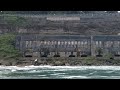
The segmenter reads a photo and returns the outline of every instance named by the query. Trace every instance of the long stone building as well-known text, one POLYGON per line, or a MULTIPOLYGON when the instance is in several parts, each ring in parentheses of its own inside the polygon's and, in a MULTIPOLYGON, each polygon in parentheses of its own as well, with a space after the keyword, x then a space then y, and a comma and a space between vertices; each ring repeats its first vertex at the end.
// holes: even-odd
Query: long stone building
POLYGON ((99 55, 103 56, 110 53, 116 56, 119 56, 120 54, 120 36, 118 35, 98 35, 94 36, 76 35, 18 35, 16 38, 16 48, 20 50, 24 57, 25 56, 42 57, 52 57, 56 56, 63 57, 68 57, 72 56, 74 57, 91 56, 95 56, 99 55))

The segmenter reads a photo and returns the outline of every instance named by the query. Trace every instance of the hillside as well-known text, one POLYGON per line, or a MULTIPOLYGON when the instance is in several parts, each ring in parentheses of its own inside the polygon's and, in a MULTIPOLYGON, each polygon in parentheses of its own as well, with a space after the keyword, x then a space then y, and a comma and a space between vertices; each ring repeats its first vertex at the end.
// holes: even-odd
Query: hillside
POLYGON ((113 34, 115 35, 119 33, 120 33, 120 14, 118 13, 104 13, 100 12, 102 13, 93 13, 71 14, 64 14, 66 15, 60 14, 57 15, 49 14, 44 15, 40 14, 35 15, 33 14, 1 14, 0 17, 0 32, 1 34, 5 33, 9 33, 14 32, 12 33, 27 34, 62 34, 66 34, 70 33, 71 34, 96 35, 108 34, 109 35, 113 34), (54 18, 58 17, 59 18, 72 18, 69 20, 52 20, 48 19, 49 17, 54 18), (74 21, 74 18, 80 18, 80 21, 79 19, 77 20, 75 19, 74 21))

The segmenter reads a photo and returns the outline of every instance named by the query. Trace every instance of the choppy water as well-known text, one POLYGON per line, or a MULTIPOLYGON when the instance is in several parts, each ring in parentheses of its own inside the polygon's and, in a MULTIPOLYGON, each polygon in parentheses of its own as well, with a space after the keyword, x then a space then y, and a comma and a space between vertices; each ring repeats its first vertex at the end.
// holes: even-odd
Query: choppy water
POLYGON ((120 79, 120 66, 27 66, 23 67, 11 66, 0 66, 0 79, 120 79))

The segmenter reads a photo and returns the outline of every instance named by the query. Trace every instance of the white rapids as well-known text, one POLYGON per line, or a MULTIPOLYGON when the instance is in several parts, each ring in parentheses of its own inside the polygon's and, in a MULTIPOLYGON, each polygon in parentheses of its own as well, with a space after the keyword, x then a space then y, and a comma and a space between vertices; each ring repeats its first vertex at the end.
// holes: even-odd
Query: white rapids
POLYGON ((24 78, 25 79, 29 78, 32 79, 36 78, 39 79, 44 78, 49 79, 47 78, 53 79, 57 79, 55 78, 62 79, 79 79, 83 78, 81 79, 96 78, 100 78, 109 79, 107 78, 113 79, 111 78, 116 79, 120 78, 120 66, 48 66, 50 65, 44 66, 36 66, 33 65, 29 66, 0 66, 0 79, 7 79, 7 78, 11 79, 13 78, 20 79, 24 78))

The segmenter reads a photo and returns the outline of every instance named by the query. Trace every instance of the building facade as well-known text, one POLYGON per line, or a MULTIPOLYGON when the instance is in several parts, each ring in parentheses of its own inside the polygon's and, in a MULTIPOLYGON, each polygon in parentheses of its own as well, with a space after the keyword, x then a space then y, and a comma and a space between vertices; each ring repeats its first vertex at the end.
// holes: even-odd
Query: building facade
POLYGON ((91 56, 95 56, 100 55, 104 56, 106 54, 110 53, 114 55, 120 55, 120 36, 118 35, 98 35, 94 36, 76 35, 20 35, 16 36, 16 48, 20 50, 24 57, 30 54, 32 56, 41 57, 45 56, 46 57, 52 57, 56 56, 63 57, 68 57, 72 56, 74 57, 91 56))

